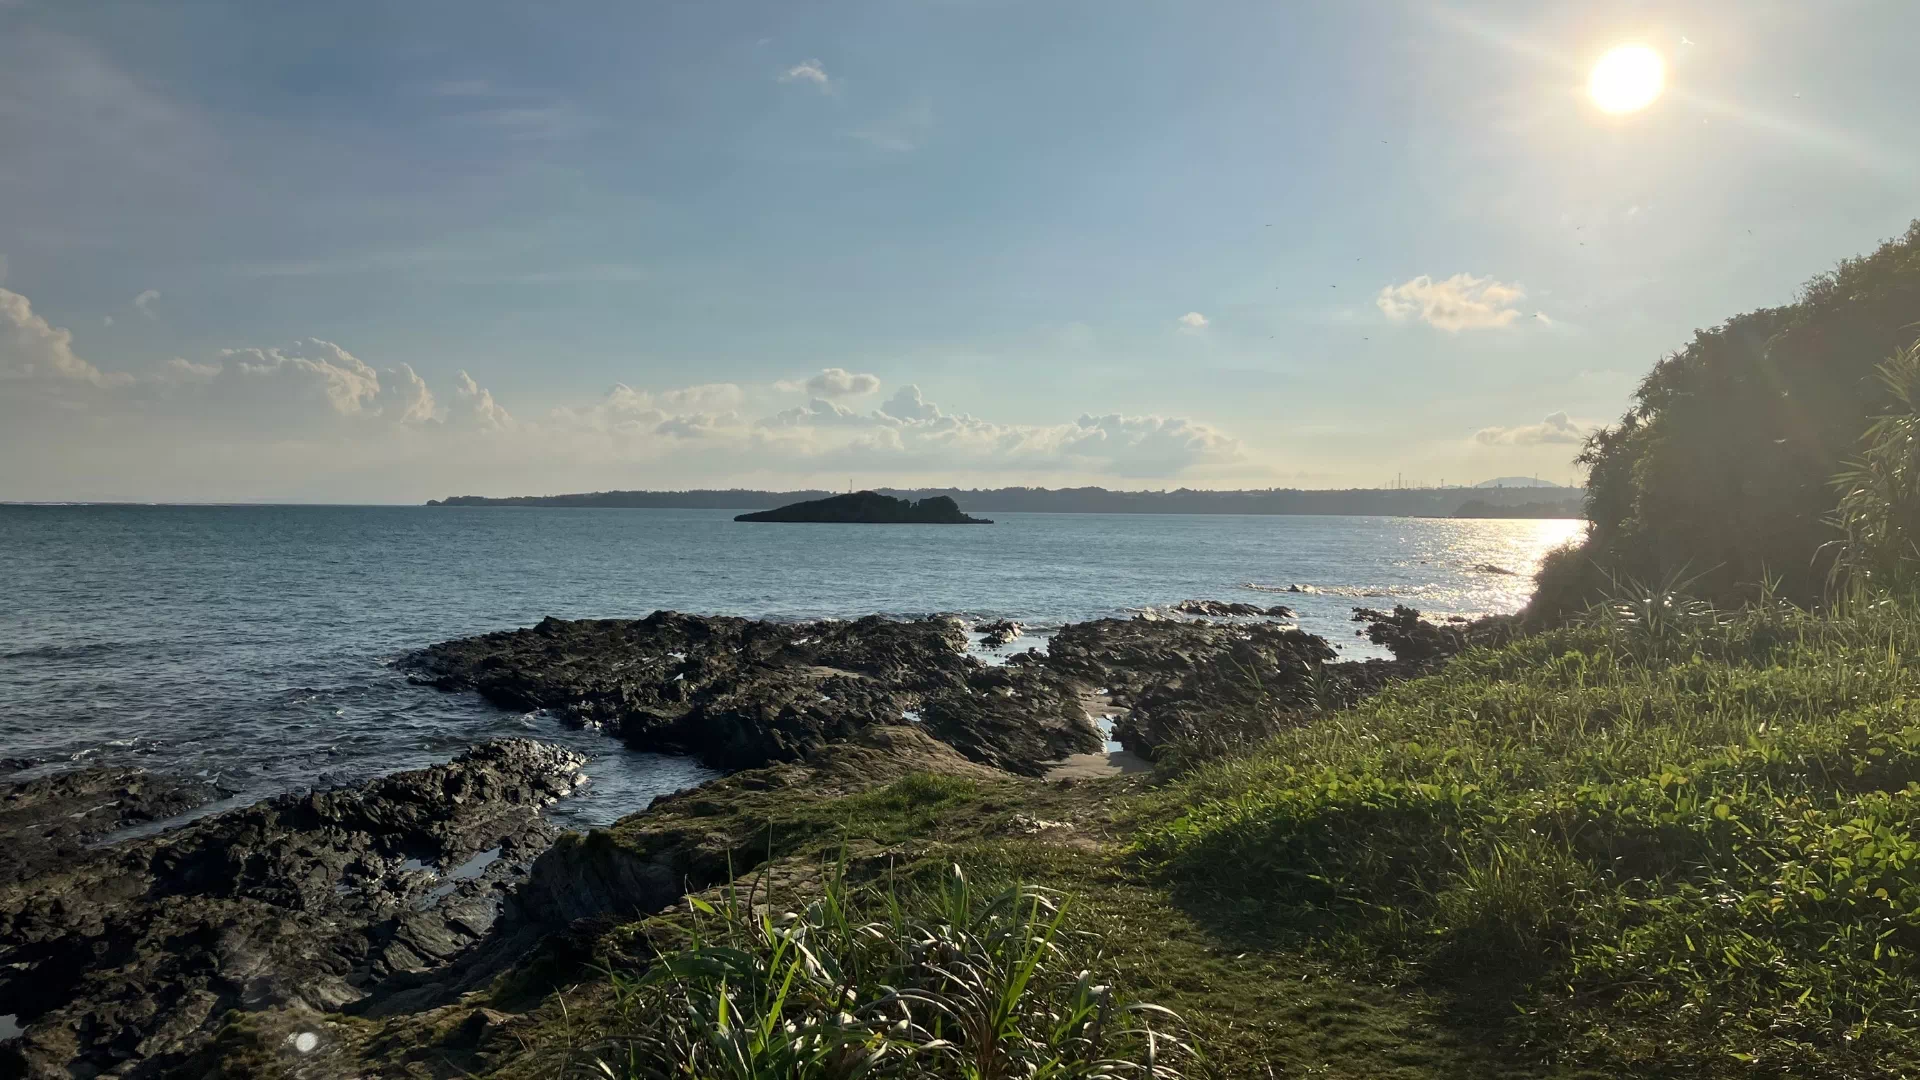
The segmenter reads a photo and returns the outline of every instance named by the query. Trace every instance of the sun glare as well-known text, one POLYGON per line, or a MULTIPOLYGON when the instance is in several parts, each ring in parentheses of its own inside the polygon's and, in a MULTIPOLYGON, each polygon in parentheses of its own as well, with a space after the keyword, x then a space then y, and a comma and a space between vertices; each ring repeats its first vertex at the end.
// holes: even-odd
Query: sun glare
POLYGON ((1645 46, 1632 45, 1617 47, 1606 53, 1593 68, 1589 83, 1589 93, 1596 106, 1606 113, 1623 114, 1637 111, 1649 105, 1660 96, 1665 84, 1665 62, 1657 52, 1645 46))

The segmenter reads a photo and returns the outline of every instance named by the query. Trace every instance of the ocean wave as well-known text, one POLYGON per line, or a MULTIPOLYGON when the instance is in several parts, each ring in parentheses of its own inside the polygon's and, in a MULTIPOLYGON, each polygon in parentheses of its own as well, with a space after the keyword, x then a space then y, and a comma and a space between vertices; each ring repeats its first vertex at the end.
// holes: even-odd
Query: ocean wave
POLYGON ((4 652, 0 652, 0 660, 25 659, 82 659, 109 654, 113 652, 141 647, 148 643, 108 641, 78 644, 58 645, 51 644, 4 652))

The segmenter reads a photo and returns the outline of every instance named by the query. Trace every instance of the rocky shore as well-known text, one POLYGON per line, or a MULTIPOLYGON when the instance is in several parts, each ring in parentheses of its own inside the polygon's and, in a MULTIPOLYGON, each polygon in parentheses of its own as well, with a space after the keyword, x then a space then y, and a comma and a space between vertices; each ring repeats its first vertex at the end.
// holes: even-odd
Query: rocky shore
POLYGON ((1370 637, 1404 656, 1342 664, 1327 641, 1280 622, 1286 609, 1195 600, 1174 610, 1204 617, 1105 619, 1062 627, 1047 644, 993 663, 974 651, 969 630, 999 649, 1023 633, 1013 622, 967 627, 952 617, 780 623, 664 612, 635 620, 564 620, 432 645, 402 662, 415 679, 449 691, 476 692, 508 709, 543 710, 647 750, 694 755, 732 775, 653 805, 607 830, 563 835, 538 812, 585 782, 579 755, 523 738, 480 744, 448 764, 394 775, 355 788, 290 795, 115 843, 116 834, 214 802, 228 793, 134 770, 83 769, 0 786, 0 1018, 14 1017, 25 1033, 0 1043, 0 1077, 210 1075, 216 1033, 244 1031, 255 1051, 299 1058, 345 1036, 352 1018, 426 1014, 565 941, 581 924, 643 915, 775 857, 784 838, 830 827, 805 808, 923 773, 994 786, 1045 775, 1059 761, 1097 755, 1110 735, 1140 759, 1289 722, 1432 666, 1492 630, 1427 624, 1408 611, 1361 613, 1370 637))

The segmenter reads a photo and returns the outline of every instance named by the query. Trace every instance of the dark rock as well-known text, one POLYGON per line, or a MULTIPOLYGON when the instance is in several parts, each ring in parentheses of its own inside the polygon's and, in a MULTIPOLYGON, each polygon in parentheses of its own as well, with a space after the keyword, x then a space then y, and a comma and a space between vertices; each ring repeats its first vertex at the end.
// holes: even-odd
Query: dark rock
POLYGON ((1470 622, 1450 622, 1442 625, 1423 619, 1419 610, 1397 604, 1390 613, 1366 608, 1354 608, 1353 622, 1365 624, 1364 633, 1370 642, 1388 649, 1398 661, 1412 666, 1411 675, 1428 670, 1474 645, 1497 645, 1511 639, 1516 631, 1516 620, 1510 616, 1491 616, 1470 622))
POLYGON ((544 621, 534 628, 440 643, 406 661, 421 679, 444 689, 471 689, 510 709, 546 708, 578 723, 605 727, 635 748, 696 755, 718 768, 733 769, 800 760, 873 725, 892 724, 930 700, 940 702, 938 734, 981 760, 1032 771, 1039 761, 1022 755, 1066 741, 1087 750, 1099 747, 1099 736, 1077 707, 1056 715, 1060 695, 1035 683, 1029 695, 1008 694, 1007 675, 966 654, 966 632, 954 619, 828 621, 792 624, 658 612, 643 620, 544 621))
POLYGON ((1002 647, 1017 638, 1023 635, 1024 629, 1020 623, 1010 620, 1000 620, 979 625, 976 629, 983 633, 981 644, 983 648, 994 649, 1002 647))
POLYGON ((87 845, 119 829, 170 818, 228 794, 208 783, 148 773, 137 768, 89 767, 0 787, 0 883, 25 881, 50 867, 70 862, 87 845))
POLYGON ((364 1004, 431 977, 491 927, 505 885, 517 879, 557 831, 537 814, 540 807, 573 791, 585 778, 579 754, 514 738, 480 745, 448 764, 386 777, 356 788, 287 796, 198 820, 166 833, 87 851, 24 880, 0 881, 0 1013, 18 1013, 27 1033, 0 1049, 0 1076, 160 1075, 194 1050, 224 1013, 286 1005, 328 1011, 364 1004), (485 862, 464 880, 448 872, 485 862), (473 860, 498 848, 498 859, 473 860))
POLYGON ((990 520, 971 517, 961 512, 956 502, 948 496, 933 496, 917 501, 896 498, 869 491, 862 491, 822 499, 791 504, 774 509, 737 515, 734 520, 744 522, 925 524, 993 524, 990 520))
POLYGON ((1158 746, 1197 731, 1233 713, 1254 710, 1298 710, 1313 704, 1316 673, 1336 656, 1324 639, 1295 628, 1263 623, 1224 624, 1135 618, 1130 620, 1106 619, 1065 626, 1050 643, 1047 663, 1058 675, 1106 689, 1114 705, 1128 709, 1115 723, 1113 737, 1135 755, 1151 760, 1158 746))
POLYGON ((1277 613, 1285 615, 1291 614, 1290 610, 1283 607, 1270 609, 1253 604, 1212 600, 1185 600, 1173 606, 1171 610, 1183 614, 1212 617, 1261 617, 1277 613))
POLYGON ((0 773, 12 773, 26 770, 42 763, 39 759, 24 757, 0 757, 0 773))

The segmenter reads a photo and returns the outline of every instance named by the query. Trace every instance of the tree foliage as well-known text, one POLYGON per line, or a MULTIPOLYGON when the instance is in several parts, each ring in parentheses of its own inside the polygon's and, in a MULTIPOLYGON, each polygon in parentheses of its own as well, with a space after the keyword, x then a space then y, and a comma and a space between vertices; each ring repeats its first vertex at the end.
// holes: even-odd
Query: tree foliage
POLYGON ((1641 382, 1623 419, 1591 436, 1578 460, 1590 470, 1586 510, 1595 527, 1583 550, 1553 561, 1537 608, 1547 614, 1582 609, 1611 577, 1658 581, 1679 574, 1697 576, 1696 591, 1719 600, 1737 600, 1756 583, 1775 578, 1783 594, 1806 602, 1820 598, 1838 553, 1834 523, 1839 497, 1833 478, 1859 456, 1863 431, 1894 403, 1894 391, 1878 372, 1883 360, 1906 352, 1920 337, 1920 227, 1917 220, 1904 235, 1807 283, 1794 304, 1750 312, 1697 334, 1685 348, 1661 360, 1641 382))

